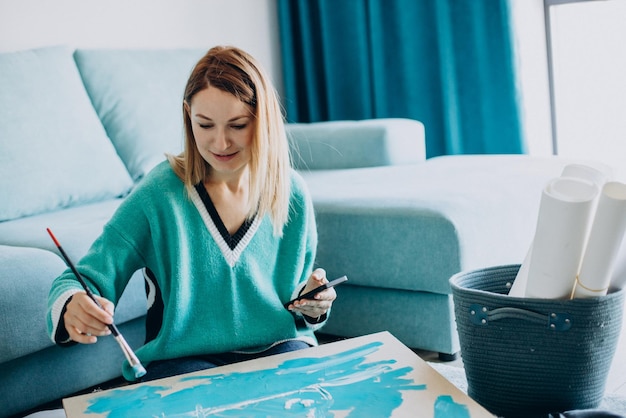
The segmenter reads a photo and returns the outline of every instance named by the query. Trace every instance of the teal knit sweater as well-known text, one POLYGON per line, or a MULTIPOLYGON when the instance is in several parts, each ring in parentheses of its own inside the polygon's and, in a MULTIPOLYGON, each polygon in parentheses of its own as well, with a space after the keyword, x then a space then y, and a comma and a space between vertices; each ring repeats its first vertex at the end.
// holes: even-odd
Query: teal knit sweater
MULTIPOLYGON (((164 308, 161 328, 156 337, 135 352, 144 365, 156 360, 233 351, 260 351, 279 341, 300 339, 316 345, 313 331, 322 325, 304 324, 282 306, 301 290, 312 271, 316 254, 317 236, 313 207, 304 182, 294 170, 291 177, 290 217, 281 238, 275 237, 269 217, 255 220, 232 250, 225 241, 196 191, 188 191, 167 162, 163 162, 150 173, 125 200, 105 227, 84 258, 77 263, 77 267, 95 293, 117 303, 132 274, 138 270, 147 268, 152 272, 160 290, 164 308)), ((54 281, 49 296, 47 322, 49 335, 55 340, 64 305, 71 295, 82 289, 69 269, 54 281)), ((126 380, 134 380, 134 375, 127 361, 122 369, 126 380)))

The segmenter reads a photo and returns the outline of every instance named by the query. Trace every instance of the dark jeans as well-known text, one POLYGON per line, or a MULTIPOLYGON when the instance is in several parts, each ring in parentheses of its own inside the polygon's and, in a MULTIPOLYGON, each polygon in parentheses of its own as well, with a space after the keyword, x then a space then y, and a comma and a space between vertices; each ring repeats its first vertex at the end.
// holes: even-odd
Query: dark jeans
POLYGON ((151 362, 146 369, 148 373, 140 379, 139 382, 145 382, 153 380, 216 367, 239 362, 302 349, 311 347, 303 341, 292 340, 283 342, 276 345, 267 350, 257 353, 252 354, 236 353, 231 352, 211 355, 197 356, 155 361, 151 362))

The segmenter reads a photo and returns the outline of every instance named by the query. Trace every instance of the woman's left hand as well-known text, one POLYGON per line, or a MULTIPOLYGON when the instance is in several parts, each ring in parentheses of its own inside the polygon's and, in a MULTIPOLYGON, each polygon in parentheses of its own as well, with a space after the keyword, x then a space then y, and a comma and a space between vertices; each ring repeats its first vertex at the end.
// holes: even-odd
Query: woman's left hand
MULTIPOLYGON (((331 287, 320 292, 314 296, 314 299, 300 299, 289 306, 290 310, 298 312, 310 318, 318 318, 327 313, 336 297, 335 289, 331 287)), ((309 278, 306 285, 302 291, 301 294, 308 292, 328 282, 326 277, 326 273, 324 269, 319 268, 314 271, 309 278)))

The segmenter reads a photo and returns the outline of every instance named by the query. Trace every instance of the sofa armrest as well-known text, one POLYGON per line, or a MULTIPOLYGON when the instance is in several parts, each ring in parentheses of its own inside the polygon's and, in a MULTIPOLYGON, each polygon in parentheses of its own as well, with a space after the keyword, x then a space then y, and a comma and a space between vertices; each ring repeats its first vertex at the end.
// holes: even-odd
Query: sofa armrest
POLYGON ((294 168, 301 170, 343 169, 407 164, 425 161, 425 136, 423 123, 415 120, 395 118, 354 121, 339 121, 287 124, 286 129, 290 145, 294 168))

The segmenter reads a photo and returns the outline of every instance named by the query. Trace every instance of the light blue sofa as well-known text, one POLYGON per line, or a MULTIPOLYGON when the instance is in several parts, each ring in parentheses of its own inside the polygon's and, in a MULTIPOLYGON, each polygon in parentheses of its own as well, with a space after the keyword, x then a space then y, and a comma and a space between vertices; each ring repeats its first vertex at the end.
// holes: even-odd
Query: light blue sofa
MULTIPOLYGON (((66 268, 45 230, 50 227, 72 259, 79 260, 131 187, 170 152, 182 150, 181 100, 184 83, 193 65, 204 51, 192 50, 131 51, 117 50, 72 50, 63 46, 0 54, 0 406, 0 416, 11 416, 119 377, 122 355, 113 338, 103 338, 94 346, 55 347, 46 335, 44 318, 49 284, 66 268)), ((423 125, 405 118, 288 125, 295 165, 305 178, 313 197, 319 232, 318 266, 325 267, 330 277, 346 274, 351 281, 337 289, 339 296, 324 332, 341 338, 388 330, 410 347, 451 355, 459 351, 448 278, 460 270, 502 264, 520 263, 531 241, 541 188, 550 177, 559 175, 565 161, 524 156, 456 156, 425 159, 423 125)), ((116 309, 116 323, 132 347, 140 346, 144 339, 145 289, 139 273, 135 275, 116 309)))

